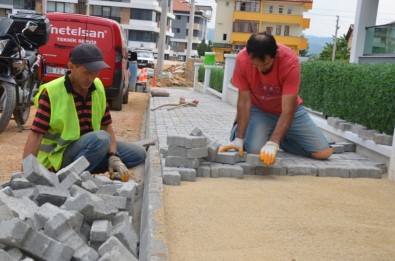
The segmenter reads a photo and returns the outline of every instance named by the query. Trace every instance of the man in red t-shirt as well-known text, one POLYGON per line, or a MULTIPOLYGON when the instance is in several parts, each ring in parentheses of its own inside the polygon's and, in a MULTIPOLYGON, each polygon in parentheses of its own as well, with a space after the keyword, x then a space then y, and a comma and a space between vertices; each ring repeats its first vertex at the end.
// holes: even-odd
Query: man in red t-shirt
POLYGON ((333 151, 325 137, 306 112, 302 104, 302 100, 298 95, 300 80, 300 66, 298 58, 291 49, 281 44, 277 44, 273 36, 265 33, 252 34, 247 42, 247 46, 238 54, 232 80, 232 84, 240 90, 237 105, 237 122, 231 133, 231 143, 220 148, 221 152, 236 148, 242 156, 244 149, 249 153, 259 154, 262 161, 269 166, 274 162, 279 148, 292 153, 318 159, 327 159, 332 155, 333 151))

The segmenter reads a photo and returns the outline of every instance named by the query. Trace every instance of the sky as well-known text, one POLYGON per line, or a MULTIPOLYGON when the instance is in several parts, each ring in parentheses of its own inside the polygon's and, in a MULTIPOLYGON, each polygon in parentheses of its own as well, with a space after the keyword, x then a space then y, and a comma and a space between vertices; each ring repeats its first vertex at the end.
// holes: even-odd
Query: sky
MULTIPOLYGON (((331 37, 335 35, 336 17, 339 14, 339 27, 338 36, 340 36, 347 33, 349 26, 355 22, 355 14, 356 12, 357 0, 313 0, 313 8, 304 14, 304 18, 310 18, 310 28, 302 32, 306 35, 311 35, 323 37, 331 37)), ((395 21, 395 0, 379 0, 378 14, 376 23, 377 25, 389 23, 395 21)), ((215 0, 196 0, 196 5, 208 5, 213 7, 213 17, 209 24, 210 29, 215 27, 215 20, 216 4, 215 0)))

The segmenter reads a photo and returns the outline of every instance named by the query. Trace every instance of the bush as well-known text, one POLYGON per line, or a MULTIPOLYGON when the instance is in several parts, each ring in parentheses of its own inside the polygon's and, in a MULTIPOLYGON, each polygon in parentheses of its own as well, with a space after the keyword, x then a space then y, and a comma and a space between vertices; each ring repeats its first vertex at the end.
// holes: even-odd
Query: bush
MULTIPOLYGON (((222 92, 222 88, 224 73, 224 69, 222 68, 214 68, 211 70, 209 86, 214 89, 218 91, 218 92, 222 92)), ((198 81, 200 82, 204 82, 205 73, 205 69, 203 65, 199 67, 198 72, 198 81)))
POLYGON ((321 111, 327 116, 332 116, 339 117, 353 123, 360 124, 368 128, 373 129, 392 135, 395 124, 395 64, 353 64, 338 62, 325 62, 315 61, 311 62, 302 63, 302 68, 300 94, 304 102, 305 106, 317 111, 321 111))

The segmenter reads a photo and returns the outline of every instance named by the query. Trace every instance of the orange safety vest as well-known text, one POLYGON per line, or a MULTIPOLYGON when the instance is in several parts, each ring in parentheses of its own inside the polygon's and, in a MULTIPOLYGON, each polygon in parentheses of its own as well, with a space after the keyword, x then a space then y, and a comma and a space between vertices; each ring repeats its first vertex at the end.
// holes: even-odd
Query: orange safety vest
POLYGON ((146 83, 148 80, 148 69, 146 68, 141 68, 143 69, 139 69, 139 75, 137 81, 137 83, 146 83))

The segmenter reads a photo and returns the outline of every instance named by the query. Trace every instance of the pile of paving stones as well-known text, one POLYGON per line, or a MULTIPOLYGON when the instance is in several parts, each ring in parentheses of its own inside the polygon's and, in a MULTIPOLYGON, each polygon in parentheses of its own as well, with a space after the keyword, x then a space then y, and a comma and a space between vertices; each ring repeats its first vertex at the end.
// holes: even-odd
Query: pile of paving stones
POLYGON ((386 164, 371 160, 364 156, 355 153, 356 147, 354 143, 344 142, 332 142, 331 146, 334 150, 334 154, 328 161, 316 160, 287 153, 280 151, 277 156, 275 164, 268 166, 263 164, 258 155, 244 153, 243 157, 240 157, 238 151, 218 152, 220 144, 205 137, 200 129, 196 128, 188 135, 173 135, 167 136, 167 148, 161 150, 163 161, 162 167, 163 179, 163 183, 169 185, 180 185, 181 181, 196 181, 196 177, 210 178, 227 177, 242 179, 244 175, 305 175, 323 177, 331 177, 354 178, 362 177, 367 178, 381 178, 381 176, 386 170, 386 164))
POLYGON ((49 171, 39 163, 33 155, 30 155, 23 160, 23 172, 14 174, 9 181, 1 186, 0 197, 0 260, 4 261, 13 260, 46 260, 55 261, 70 260, 99 261, 122 260, 138 260, 139 238, 132 225, 139 214, 135 205, 142 189, 139 184, 133 181, 123 182, 112 180, 103 175, 91 175, 88 171, 84 171, 89 165, 88 161, 83 157, 55 173, 49 171))

